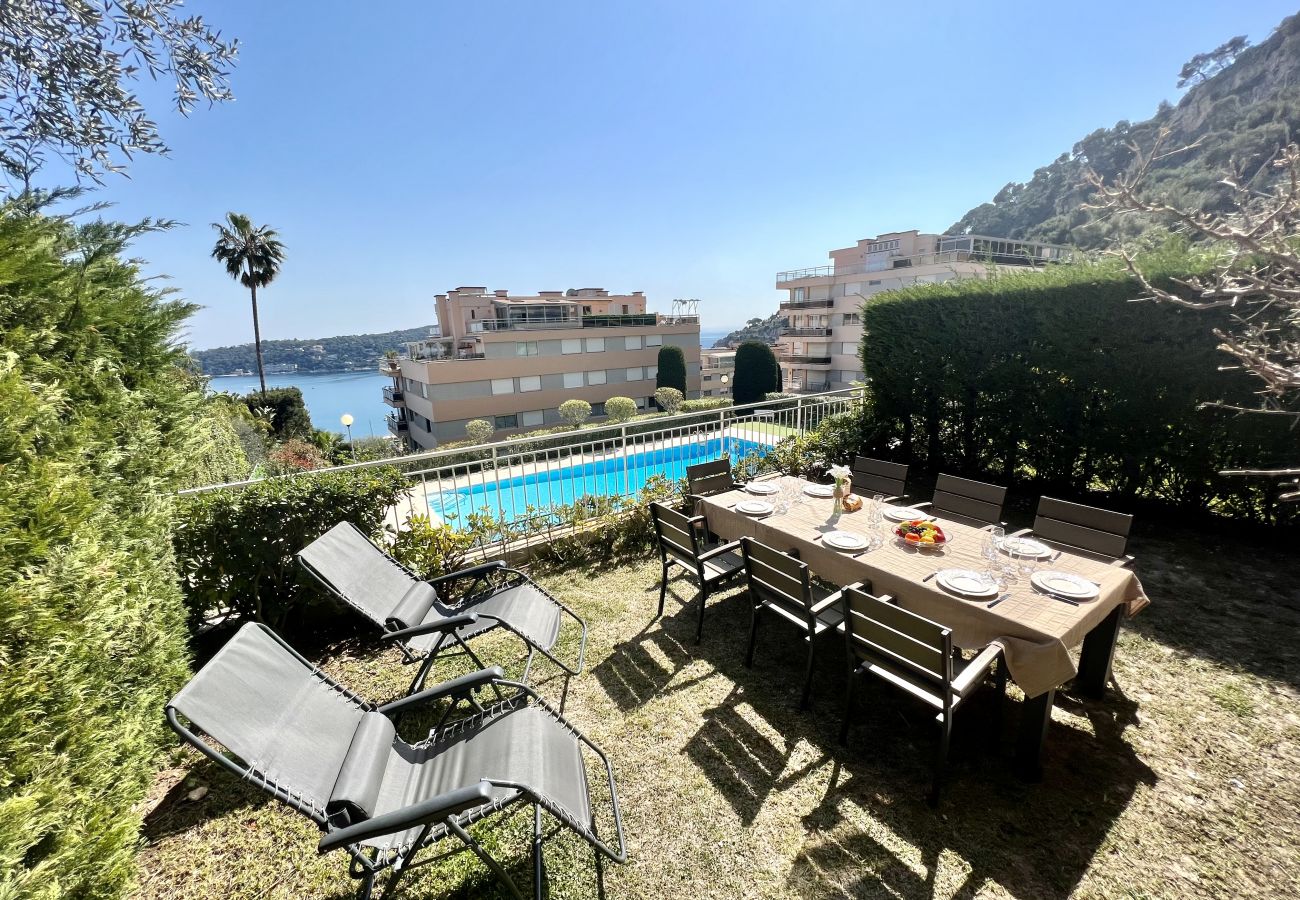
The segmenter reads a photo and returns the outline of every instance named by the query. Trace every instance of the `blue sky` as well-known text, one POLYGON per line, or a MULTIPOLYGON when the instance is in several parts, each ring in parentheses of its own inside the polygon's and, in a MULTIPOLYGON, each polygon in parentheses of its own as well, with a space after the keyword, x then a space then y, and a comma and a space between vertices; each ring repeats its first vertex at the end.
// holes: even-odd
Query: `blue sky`
POLYGON ((136 251, 202 309, 192 321, 189 340, 199 348, 252 340, 246 293, 210 259, 211 223, 232 209, 279 228, 289 252, 281 277, 261 295, 263 337, 314 337, 416 326, 434 321, 432 295, 468 283, 520 292, 588 286, 647 291, 652 308, 666 310, 674 297, 700 298, 705 329, 728 327, 776 309, 775 271, 825 263, 827 251, 886 230, 942 230, 1011 180, 1023 180, 1095 128, 1151 115, 1161 98, 1176 100, 1175 77, 1184 60, 1241 32, 1260 42, 1295 5, 1282 2, 933 3, 884 5, 864 2, 491 2, 279 3, 199 0, 188 6, 242 42, 232 104, 159 119, 171 157, 135 159, 129 179, 111 176, 100 193, 121 217, 168 216, 189 225, 139 242, 136 251))

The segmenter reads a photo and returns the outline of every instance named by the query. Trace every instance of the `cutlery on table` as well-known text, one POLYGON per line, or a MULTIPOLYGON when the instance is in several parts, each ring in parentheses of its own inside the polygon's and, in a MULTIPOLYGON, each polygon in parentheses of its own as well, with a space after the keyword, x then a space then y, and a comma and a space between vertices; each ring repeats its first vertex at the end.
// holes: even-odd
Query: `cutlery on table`
POLYGON ((986 605, 986 608, 993 608, 1010 597, 1010 592, 1001 595, 986 605))
POLYGON ((1077 607, 1080 605, 1078 601, 1053 593, 1044 591, 1037 592, 1042 595, 1066 604, 1077 607))
POLYGON ((931 573, 923 578, 921 582, 927 582, 933 578, 934 578, 938 570, 931 573))

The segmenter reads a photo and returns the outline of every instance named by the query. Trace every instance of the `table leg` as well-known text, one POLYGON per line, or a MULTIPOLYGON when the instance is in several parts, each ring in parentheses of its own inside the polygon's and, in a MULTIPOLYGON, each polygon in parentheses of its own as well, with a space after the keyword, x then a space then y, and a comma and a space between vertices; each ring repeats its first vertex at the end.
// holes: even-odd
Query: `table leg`
POLYGON ((1109 679, 1114 651, 1119 633, 1123 610, 1123 606, 1117 606, 1106 618, 1092 629, 1084 638, 1078 671, 1075 684, 1081 693, 1092 698, 1099 699, 1103 697, 1109 679))
POLYGON ((1027 698, 1022 705, 1021 719, 1016 742, 1015 768, 1017 776, 1026 781, 1036 782, 1042 779, 1041 753, 1046 734, 1051 718, 1055 689, 1051 689, 1032 698, 1027 698))

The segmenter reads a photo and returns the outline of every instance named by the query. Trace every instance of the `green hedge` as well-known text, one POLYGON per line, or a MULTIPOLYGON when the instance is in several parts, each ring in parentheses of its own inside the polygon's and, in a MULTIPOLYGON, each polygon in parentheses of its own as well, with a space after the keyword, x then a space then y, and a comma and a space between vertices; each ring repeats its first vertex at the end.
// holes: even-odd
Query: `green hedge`
POLYGON ((186 632, 168 533, 173 490, 194 476, 187 470, 200 424, 200 391, 179 368, 183 358, 172 342, 191 308, 154 291, 119 254, 131 230, 100 222, 83 228, 0 206, 0 467, 0 897, 112 898, 131 884, 141 808, 159 750, 165 744, 162 705, 187 676, 186 632))
MULTIPOLYGON (((1219 477, 1220 468, 1280 464, 1296 453, 1296 437, 1281 423, 1261 417, 1231 417, 1196 407, 1203 401, 1225 400, 1254 406, 1256 385, 1244 374, 1217 370, 1226 362, 1209 330, 1227 315, 1134 301, 1141 289, 1118 261, 1109 259, 904 289, 877 296, 864 306, 862 355, 871 390, 874 451, 924 464, 930 469, 993 477, 1005 483, 1032 482, 1036 490, 1077 496, 1104 491, 1122 502, 1149 500, 1184 509, 1211 509, 1222 514, 1274 521, 1280 514, 1268 482, 1219 477)), ((1172 246, 1144 257, 1142 265, 1158 282, 1173 287, 1172 277, 1204 269, 1204 260, 1172 246)))
POLYGON ((408 483, 393 466, 272 478, 241 489, 223 489, 182 497, 174 539, 192 629, 214 614, 226 613, 283 628, 292 612, 324 596, 293 558, 296 553, 340 521, 348 520, 375 536, 381 531, 386 511, 395 505, 408 483))

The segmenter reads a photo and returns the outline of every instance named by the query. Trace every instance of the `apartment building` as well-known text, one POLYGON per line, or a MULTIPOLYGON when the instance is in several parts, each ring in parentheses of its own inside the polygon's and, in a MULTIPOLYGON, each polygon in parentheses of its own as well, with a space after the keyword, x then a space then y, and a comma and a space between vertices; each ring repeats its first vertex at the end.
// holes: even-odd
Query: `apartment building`
POLYGON ((700 396, 699 316, 648 313, 642 291, 617 296, 602 288, 582 288, 520 296, 481 287, 461 287, 436 296, 437 333, 407 345, 407 358, 381 363, 381 371, 394 379, 383 398, 393 409, 388 428, 414 450, 431 449, 444 442, 465 440, 467 422, 483 418, 503 434, 563 424, 558 409, 562 402, 574 398, 590 402, 594 418, 604 415, 604 402, 614 396, 631 397, 640 408, 652 407, 659 349, 667 344, 681 347, 686 360, 688 397, 700 396))
POLYGON ((732 394, 732 384, 734 377, 736 351, 731 349, 703 349, 701 353, 701 370, 700 397, 705 398, 730 398, 732 394))
POLYGON ((924 234, 912 229, 860 240, 852 247, 829 251, 832 264, 776 273, 776 289, 787 292, 779 305, 782 318, 777 350, 785 392, 815 392, 845 388, 864 378, 859 352, 862 335, 860 308, 871 295, 914 284, 983 277, 991 267, 1037 266, 1064 260, 1071 253, 1068 247, 975 235, 924 234))

